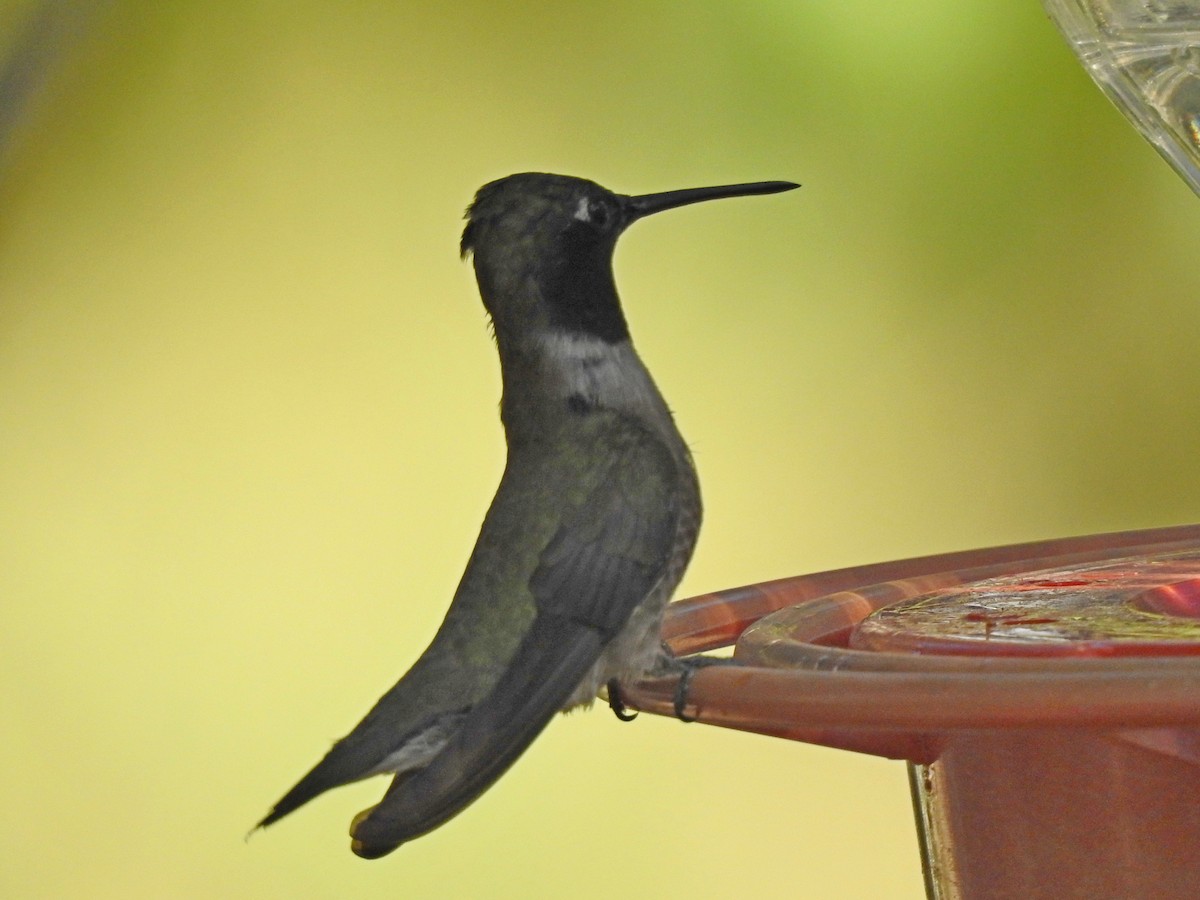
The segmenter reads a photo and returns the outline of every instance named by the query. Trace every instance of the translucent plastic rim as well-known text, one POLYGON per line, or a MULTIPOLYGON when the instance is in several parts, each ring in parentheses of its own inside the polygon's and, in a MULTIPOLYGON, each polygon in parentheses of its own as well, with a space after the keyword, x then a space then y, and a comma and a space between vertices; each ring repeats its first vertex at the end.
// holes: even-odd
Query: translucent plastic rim
MULTIPOLYGON (((1193 657, 1143 657, 1114 659, 929 657, 859 651, 836 646, 856 623, 876 608, 934 589, 975 580, 1125 556, 1187 549, 1200 545, 1200 524, 1061 539, 936 555, 804 575, 705 595, 671 605, 664 623, 663 637, 678 655, 707 651, 737 643, 734 665, 699 668, 688 684, 685 715, 712 724, 917 760, 936 754, 937 734, 948 730, 1015 727, 1144 728, 1200 726, 1200 659, 1193 657), (785 608, 789 613, 753 628, 762 618, 785 608)), ((622 699, 632 708, 673 716, 678 677, 651 678, 623 688, 622 699)))

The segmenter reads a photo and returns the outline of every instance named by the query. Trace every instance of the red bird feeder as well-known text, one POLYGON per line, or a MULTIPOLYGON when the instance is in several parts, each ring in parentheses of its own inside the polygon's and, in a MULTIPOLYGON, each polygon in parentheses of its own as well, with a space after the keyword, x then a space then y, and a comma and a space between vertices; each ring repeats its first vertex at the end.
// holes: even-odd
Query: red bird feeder
MULTIPOLYGON (((803 576, 702 596, 672 605, 663 635, 681 655, 734 644, 737 665, 698 669, 689 687, 687 713, 703 722, 909 761, 928 895, 933 898, 1196 898, 1200 892, 1200 683, 1200 524, 953 553, 803 576)), ((672 715, 675 679, 663 677, 627 687, 622 697, 632 707, 672 715)))

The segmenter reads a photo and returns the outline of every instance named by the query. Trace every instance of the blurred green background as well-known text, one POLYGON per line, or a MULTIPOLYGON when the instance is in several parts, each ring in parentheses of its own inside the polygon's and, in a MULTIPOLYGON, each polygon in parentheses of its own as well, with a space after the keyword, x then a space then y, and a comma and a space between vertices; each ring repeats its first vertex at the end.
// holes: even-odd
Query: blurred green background
MULTIPOLYGON (((382 779, 337 790, 245 843, 243 833, 410 664, 439 624, 503 464, 497 367, 470 269, 456 258, 461 212, 480 183, 520 170, 582 174, 623 193, 772 178, 804 182, 798 193, 679 210, 632 229, 617 254, 617 274, 634 337, 694 448, 707 500, 707 525, 681 595, 821 569, 960 548, 1198 519, 1199 202, 1090 82, 1035 1, 758 3, 434 4, 109 0, 41 43, 66 47, 10 121, 0 152, 0 756, 0 895, 7 897, 713 897, 758 890, 770 896, 919 898, 923 894, 902 764, 648 717, 624 727, 602 709, 558 720, 492 792, 452 824, 376 863, 350 855, 348 820, 383 793, 382 779)), ((15 53, 38 3, 7 0, 0 13, 0 52, 15 53)))

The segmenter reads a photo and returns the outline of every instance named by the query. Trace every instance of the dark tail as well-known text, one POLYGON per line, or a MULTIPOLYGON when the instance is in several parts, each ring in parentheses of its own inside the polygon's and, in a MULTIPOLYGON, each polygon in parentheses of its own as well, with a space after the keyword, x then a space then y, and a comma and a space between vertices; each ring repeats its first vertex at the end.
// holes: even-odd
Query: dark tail
POLYGON ((463 810, 497 780, 548 724, 554 713, 561 709, 599 657, 604 642, 599 629, 550 612, 539 613, 494 691, 469 713, 460 732, 428 766, 395 784, 378 806, 359 817, 352 828, 354 853, 365 858, 379 858, 403 843, 433 830, 463 810))

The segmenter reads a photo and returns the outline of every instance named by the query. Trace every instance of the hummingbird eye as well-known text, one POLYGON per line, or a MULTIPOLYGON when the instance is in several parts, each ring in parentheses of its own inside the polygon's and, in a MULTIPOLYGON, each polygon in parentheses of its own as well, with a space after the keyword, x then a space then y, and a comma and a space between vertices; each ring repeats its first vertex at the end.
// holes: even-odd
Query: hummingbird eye
POLYGON ((613 216, 610 207, 605 203, 599 201, 595 201, 589 204, 588 210, 590 223, 603 230, 607 230, 612 223, 613 216))
POLYGON ((573 217, 577 221, 584 222, 602 231, 607 231, 612 225, 615 219, 615 214, 610 205, 601 200, 593 200, 581 197, 573 217))

